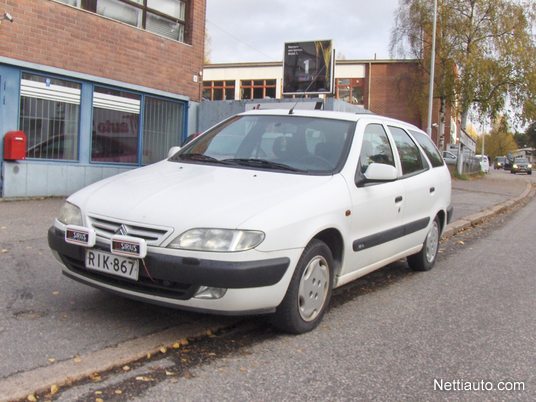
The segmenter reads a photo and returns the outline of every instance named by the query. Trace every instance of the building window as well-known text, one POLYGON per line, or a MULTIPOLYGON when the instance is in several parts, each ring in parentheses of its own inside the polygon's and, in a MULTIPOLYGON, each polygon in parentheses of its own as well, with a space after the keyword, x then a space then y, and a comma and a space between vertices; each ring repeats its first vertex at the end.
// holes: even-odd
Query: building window
POLYGON ((253 99, 276 98, 276 79, 267 79, 265 80, 242 80, 240 88, 241 92, 241 99, 253 99))
POLYGON ((336 81, 336 98, 347 102, 353 104, 363 105, 364 99, 363 95, 364 93, 364 79, 360 78, 337 78, 336 81))
POLYGON ((64 3, 90 11, 118 21, 182 42, 187 42, 185 37, 187 21, 186 22, 187 0, 58 0, 64 3))
POLYGON ((23 72, 21 82, 20 121, 20 130, 24 131, 28 139, 27 158, 62 160, 78 160, 78 143, 80 112, 80 100, 81 88, 80 84, 63 80, 25 73, 23 72))
POLYGON ((235 83, 234 79, 229 81, 203 81, 203 98, 207 100, 235 100, 235 83))
POLYGON ((98 162, 134 164, 138 164, 138 151, 140 102, 141 98, 139 95, 123 91, 99 87, 95 87, 93 95, 93 122, 91 152, 91 162, 98 162))
POLYGON ((150 164, 164 159, 172 146, 179 145, 184 124, 184 103, 173 102, 147 96, 146 95, 144 103, 143 145, 143 164, 150 164))

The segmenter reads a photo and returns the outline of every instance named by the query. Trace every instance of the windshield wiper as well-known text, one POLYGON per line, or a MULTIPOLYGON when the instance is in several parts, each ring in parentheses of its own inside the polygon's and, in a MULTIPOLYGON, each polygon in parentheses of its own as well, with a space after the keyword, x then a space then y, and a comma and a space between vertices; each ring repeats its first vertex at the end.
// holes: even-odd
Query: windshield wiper
POLYGON ((181 160, 203 161, 213 162, 218 163, 223 163, 223 162, 213 157, 204 154, 198 153, 186 153, 182 154, 179 154, 172 157, 172 160, 176 161, 181 160))
POLYGON ((234 158, 232 159, 225 159, 221 162, 230 163, 237 164, 237 165, 253 167, 267 168, 290 171, 295 172, 304 172, 304 170, 298 169, 286 164, 281 163, 262 159, 250 158, 234 158))

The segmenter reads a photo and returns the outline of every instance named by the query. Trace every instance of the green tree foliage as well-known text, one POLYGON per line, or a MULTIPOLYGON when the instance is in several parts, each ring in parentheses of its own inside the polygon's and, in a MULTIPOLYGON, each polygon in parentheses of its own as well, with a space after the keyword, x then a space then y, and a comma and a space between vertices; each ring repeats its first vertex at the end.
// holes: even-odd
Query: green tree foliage
MULTIPOLYGON (((536 42, 535 38, 536 4, 533 0, 438 0, 435 91, 436 96, 457 107, 462 117, 462 127, 466 126, 468 113, 472 108, 482 117, 492 118, 504 110, 507 99, 518 119, 524 121, 536 119, 536 42)), ((430 64, 431 33, 433 9, 433 0, 400 0, 396 16, 395 27, 392 32, 391 49, 393 54, 418 58, 423 61, 423 70, 430 64)))
POLYGON ((529 126, 525 132, 525 134, 527 138, 528 145, 532 147, 536 147, 536 121, 533 122, 533 123, 529 125, 529 126))
POLYGON ((481 153, 483 139, 484 141, 484 150, 485 154, 489 155, 492 161, 493 161, 496 156, 505 156, 509 153, 519 148, 519 147, 514 138, 514 136, 510 131, 507 121, 504 117, 500 117, 496 121, 489 134, 479 137, 477 141, 477 153, 481 153))

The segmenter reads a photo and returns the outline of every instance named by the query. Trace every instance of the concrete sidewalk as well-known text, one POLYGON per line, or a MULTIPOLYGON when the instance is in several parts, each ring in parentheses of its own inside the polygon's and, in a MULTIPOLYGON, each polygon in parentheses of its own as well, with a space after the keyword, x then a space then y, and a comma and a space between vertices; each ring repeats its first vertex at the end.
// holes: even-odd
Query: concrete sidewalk
MULTIPOLYGON (((53 384, 61 386, 69 382, 85 378, 92 373, 121 366, 146 355, 158 353, 164 347, 169 348, 180 339, 196 337, 227 326, 240 319, 226 317, 192 316, 188 318, 151 307, 137 310, 141 316, 151 317, 156 314, 171 318, 175 322, 170 328, 169 323, 151 322, 141 331, 126 333, 119 337, 106 337, 104 328, 90 336, 99 338, 87 348, 79 347, 77 357, 73 360, 71 351, 62 352, 56 351, 56 363, 43 364, 43 354, 47 347, 36 340, 33 347, 21 345, 16 355, 20 359, 32 360, 26 366, 5 371, 0 377, 0 401, 23 398, 34 392, 47 392, 53 384)), ((54 289, 34 289, 35 296, 33 300, 21 300, 22 306, 35 308, 35 301, 53 299, 58 296, 50 296, 51 290, 60 290, 60 296, 73 289, 83 292, 76 297, 69 295, 73 300, 83 300, 97 304, 101 303, 100 294, 89 289, 75 287, 73 283, 59 278, 59 266, 52 264, 46 243, 46 232, 63 201, 62 199, 35 199, 23 201, 0 202, 0 260, 4 269, 16 271, 25 265, 20 260, 22 254, 39 252, 35 257, 40 270, 50 269, 49 280, 59 282, 54 289), (93 299, 86 295, 97 295, 93 299)), ((444 237, 448 237, 489 217, 523 203, 533 195, 536 182, 531 176, 515 176, 503 171, 492 171, 488 175, 468 180, 452 180, 452 203, 454 207, 453 221, 446 229, 444 237)), ((67 325, 71 331, 78 331, 81 324, 63 316, 52 304, 47 304, 51 311, 42 317, 32 317, 32 321, 19 323, 27 326, 25 331, 37 332, 35 339, 41 340, 39 333, 52 331, 67 325)), ((0 339, 9 348, 8 342, 24 342, 22 337, 16 341, 8 323, 14 320, 8 307, 13 302, 5 294, 0 300, 3 309, 0 332, 0 339)))
POLYGON ((486 175, 466 180, 452 179, 452 204, 455 208, 451 224, 447 228, 444 233, 444 237, 448 237, 487 218, 511 208, 527 199, 532 195, 531 191, 536 182, 531 176, 522 176, 512 175, 502 170, 492 170, 486 175))

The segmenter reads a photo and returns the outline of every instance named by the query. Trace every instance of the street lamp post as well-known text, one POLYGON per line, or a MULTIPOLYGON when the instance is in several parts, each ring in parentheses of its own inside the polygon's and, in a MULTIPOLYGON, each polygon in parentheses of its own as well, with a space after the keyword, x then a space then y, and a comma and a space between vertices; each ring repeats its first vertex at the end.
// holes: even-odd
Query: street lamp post
POLYGON ((432 131, 432 120, 433 98, 434 83, 435 61, 436 33, 437 9, 437 0, 434 0, 433 26, 432 35, 432 43, 430 69, 429 97, 428 108, 427 134, 431 137, 432 131))

